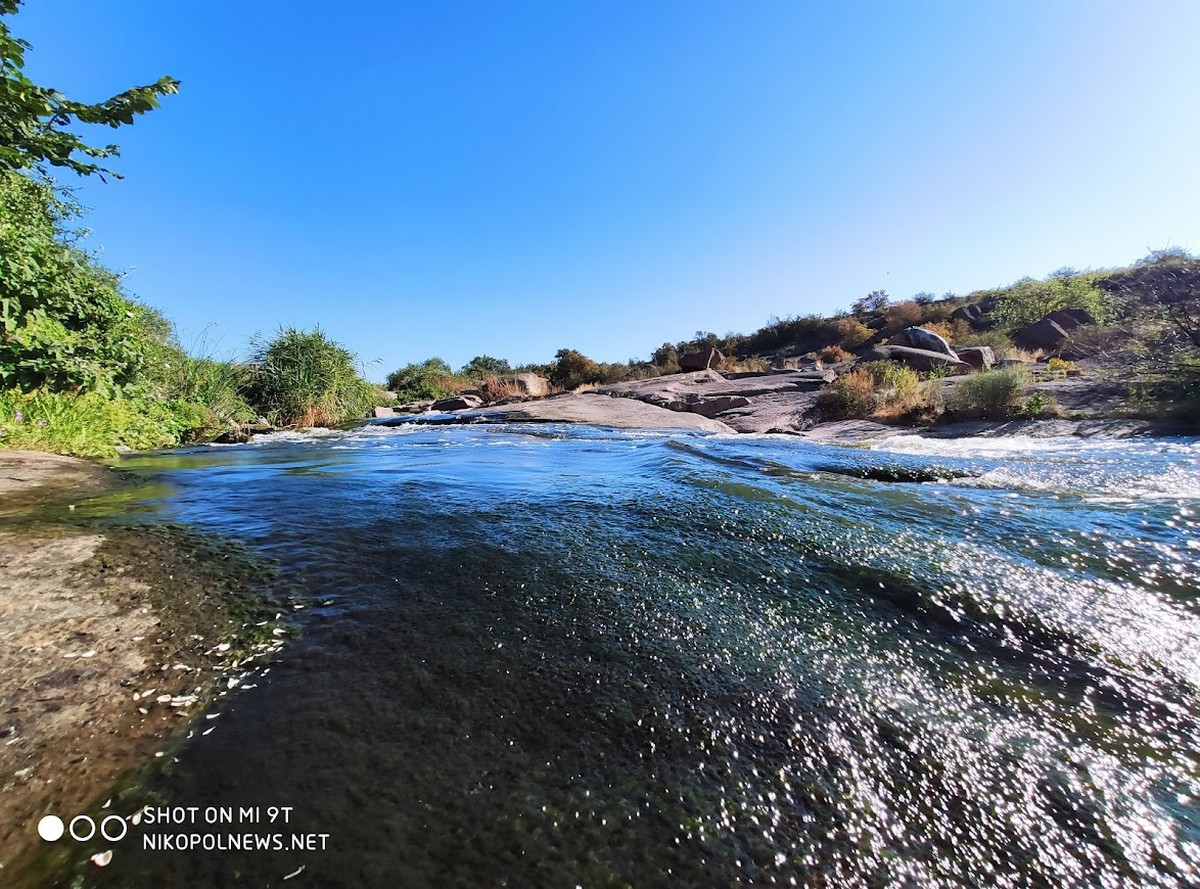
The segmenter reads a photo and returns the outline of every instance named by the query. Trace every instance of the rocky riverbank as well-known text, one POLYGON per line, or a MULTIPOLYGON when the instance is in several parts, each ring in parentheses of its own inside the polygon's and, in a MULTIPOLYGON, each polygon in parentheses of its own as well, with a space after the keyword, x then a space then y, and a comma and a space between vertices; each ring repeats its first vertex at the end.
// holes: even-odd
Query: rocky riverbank
MULTIPOLYGON (((1071 380, 1039 382, 1034 390, 1046 389, 1072 408, 1070 416, 1031 420, 972 420, 919 425, 855 420, 823 421, 817 408, 818 391, 837 375, 832 371, 777 370, 769 373, 723 374, 710 369, 607 385, 592 390, 515 403, 455 410, 430 410, 376 420, 381 426, 411 423, 542 422, 588 423, 618 428, 692 429, 720 433, 784 433, 820 441, 854 443, 899 434, 921 434, 942 437, 1012 434, 1043 436, 1122 436, 1148 434, 1185 434, 1190 431, 1172 423, 1112 416, 1119 394, 1103 384, 1071 380)), ((957 380, 949 378, 940 382, 951 393, 957 380)))
POLYGON ((240 681, 230 677, 278 648, 286 632, 275 618, 291 607, 272 581, 270 568, 238 546, 176 526, 160 525, 132 528, 74 520, 76 503, 125 484, 116 473, 88 461, 31 452, 0 451, 0 822, 0 884, 12 885, 39 844, 37 822, 46 813, 67 817, 99 808, 113 788, 140 766, 168 754, 174 742, 187 735, 212 701, 240 681))

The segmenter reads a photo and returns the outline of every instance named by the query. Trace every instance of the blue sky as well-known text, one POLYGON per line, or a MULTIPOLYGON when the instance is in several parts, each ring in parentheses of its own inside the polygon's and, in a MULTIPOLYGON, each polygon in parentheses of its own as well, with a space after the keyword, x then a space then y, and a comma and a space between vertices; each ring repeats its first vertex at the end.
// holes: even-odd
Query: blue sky
POLYGON ((1060 268, 1118 266, 1169 243, 1200 250, 1200 120, 1194 106, 1200 77, 1200 3, 1018 2, 689 2, 554 0, 463 2, 134 2, 130 0, 31 0, 10 27, 33 44, 26 73, 77 98, 95 100, 168 73, 182 80, 181 92, 131 128, 91 133, 94 142, 119 141, 123 181, 79 183, 93 237, 110 267, 129 270, 128 288, 177 322, 185 346, 221 357, 242 354, 249 336, 285 325, 320 326, 361 356, 375 380, 402 364, 438 354, 456 366, 483 352, 518 362, 549 360, 558 348, 576 348, 600 360, 625 360, 701 330, 749 332, 772 316, 837 310, 877 287, 900 299, 922 290, 965 292, 1060 268))

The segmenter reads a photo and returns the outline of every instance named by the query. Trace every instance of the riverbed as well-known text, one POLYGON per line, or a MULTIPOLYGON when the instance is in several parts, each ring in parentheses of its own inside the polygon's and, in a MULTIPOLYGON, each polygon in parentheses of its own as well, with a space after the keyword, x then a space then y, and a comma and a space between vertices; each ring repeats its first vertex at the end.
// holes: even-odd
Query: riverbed
POLYGON ((503 423, 495 426, 404 427, 264 436, 249 444, 124 457, 119 466, 148 484, 76 503, 75 520, 120 514, 145 524, 180 523, 240 540, 300 588, 293 640, 262 675, 230 692, 156 768, 116 789, 110 809, 130 826, 120 841, 60 842, 48 851, 34 885, 155 886, 287 886, 1196 885, 1200 858, 1200 444, 1194 438, 936 440, 907 435, 852 448, 774 437, 503 423), (110 851, 107 867, 88 866, 89 855, 110 851))

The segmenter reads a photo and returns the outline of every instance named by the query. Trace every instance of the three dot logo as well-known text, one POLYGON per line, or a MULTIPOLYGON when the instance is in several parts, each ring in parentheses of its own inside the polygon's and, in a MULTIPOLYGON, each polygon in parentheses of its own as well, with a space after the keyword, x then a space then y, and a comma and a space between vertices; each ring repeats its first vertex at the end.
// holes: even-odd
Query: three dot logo
POLYGON ((118 815, 108 815, 98 823, 88 815, 76 815, 66 826, 59 816, 50 814, 43 817, 38 823, 38 834, 45 842, 56 842, 68 833, 71 838, 79 842, 88 842, 98 834, 109 842, 117 842, 124 838, 128 831, 128 825, 125 819, 118 815))

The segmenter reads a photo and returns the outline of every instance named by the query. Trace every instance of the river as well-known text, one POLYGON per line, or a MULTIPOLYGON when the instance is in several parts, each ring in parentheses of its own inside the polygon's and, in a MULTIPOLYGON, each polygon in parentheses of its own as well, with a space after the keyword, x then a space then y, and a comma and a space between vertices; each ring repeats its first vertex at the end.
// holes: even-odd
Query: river
MULTIPOLYGON (((262 436, 253 444, 124 457, 120 467, 155 481, 121 500, 125 516, 180 522, 237 537, 279 564, 310 604, 292 615, 296 637, 267 671, 232 693, 138 793, 157 804, 211 810, 217 824, 144 818, 114 849, 113 862, 76 880, 87 886, 997 886, 1200 885, 1200 443, 1195 439, 889 439, 872 447, 842 448, 777 436, 720 437, 546 425, 476 425, 262 436), (244 851, 203 847, 246 832, 306 847, 244 851), (207 835, 194 850, 147 848, 146 836, 207 835)), ((79 506, 83 514, 106 511, 102 496, 79 506)))

